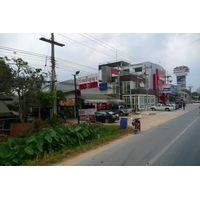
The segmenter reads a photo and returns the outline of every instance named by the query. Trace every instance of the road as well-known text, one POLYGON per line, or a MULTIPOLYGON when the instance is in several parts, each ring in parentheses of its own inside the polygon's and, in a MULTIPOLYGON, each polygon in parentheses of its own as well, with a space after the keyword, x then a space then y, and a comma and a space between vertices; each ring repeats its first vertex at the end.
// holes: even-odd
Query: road
POLYGON ((90 157, 76 163, 72 166, 200 166, 200 130, 199 123, 200 125, 199 104, 193 108, 194 109, 174 119, 160 125, 129 138, 98 153, 90 157))

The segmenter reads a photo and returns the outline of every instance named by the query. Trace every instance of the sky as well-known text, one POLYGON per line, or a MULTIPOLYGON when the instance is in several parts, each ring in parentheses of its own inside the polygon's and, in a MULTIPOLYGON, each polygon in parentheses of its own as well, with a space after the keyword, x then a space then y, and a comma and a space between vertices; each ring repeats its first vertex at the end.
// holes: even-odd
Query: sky
MULTIPOLYGON (((190 71, 186 79, 187 87, 192 86, 192 91, 196 91, 200 86, 200 75, 199 71, 200 67, 200 33, 54 33, 55 42, 56 41, 65 45, 64 47, 56 46, 55 47, 56 69, 57 81, 62 81, 72 79, 75 72, 80 71, 79 77, 93 74, 98 72, 98 65, 102 63, 124 60, 133 64, 148 61, 159 64, 164 67, 168 74, 172 76, 173 80, 173 84, 176 84, 176 78, 173 72, 173 68, 180 66, 188 66, 190 71)), ((51 54, 51 46, 49 43, 39 40, 39 38, 43 37, 47 39, 51 39, 51 33, 0 33, 0 56, 6 56, 10 57, 21 58, 28 62, 31 67, 40 68, 47 72, 51 72, 51 62, 50 58, 51 54), (32 54, 33 53, 37 54, 36 56, 32 54)))
POLYGON ((164 67, 168 74, 172 76, 174 85, 176 82, 176 78, 172 71, 175 67, 184 65, 190 67, 190 72, 186 79, 187 87, 192 86, 192 91, 196 91, 200 86, 199 76, 200 54, 200 46, 199 9, 198 1, 194 0, 181 2, 177 0, 160 1, 156 0, 149 1, 145 0, 137 1, 130 0, 118 1, 108 1, 104 0, 98 1, 84 0, 86 1, 75 0, 65 5, 63 0, 59 0, 54 4, 48 4, 44 1, 30 1, 28 4, 21 0, 17 1, 6 1, 1 5, 10 10, 2 9, 0 14, 1 18, 0 45, 0 56, 17 57, 23 58, 32 67, 41 68, 46 72, 51 71, 51 63, 47 56, 51 56, 51 48, 49 43, 39 40, 39 38, 44 37, 50 40, 52 31, 56 41, 66 45, 63 47, 55 46, 56 69, 57 81, 62 81, 72 79, 75 72, 80 70, 80 77, 97 73, 98 65, 102 63, 123 60, 133 64, 148 61, 153 63, 157 63, 164 67), (33 57, 32 53, 42 55, 33 57), (4 49, 9 47, 9 52, 4 49), (24 54, 25 50, 30 55, 24 54), (12 7, 10 7, 10 2, 12 2, 12 7), (23 2, 23 11, 21 6, 23 2))

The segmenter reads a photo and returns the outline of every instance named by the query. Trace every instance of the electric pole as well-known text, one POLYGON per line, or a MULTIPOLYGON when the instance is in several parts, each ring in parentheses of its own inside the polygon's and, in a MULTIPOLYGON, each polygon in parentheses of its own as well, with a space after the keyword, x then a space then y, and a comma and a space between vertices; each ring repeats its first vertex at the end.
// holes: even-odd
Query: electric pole
MULTIPOLYGON (((55 58, 54 45, 60 46, 62 47, 66 45, 59 43, 55 41, 54 40, 54 33, 51 33, 51 39, 47 39, 43 37, 40 38, 40 40, 50 43, 51 43, 51 55, 52 71, 52 81, 51 79, 52 85, 52 89, 51 87, 52 93, 53 91, 56 95, 56 88, 55 84, 56 80, 55 81, 56 76, 55 69, 55 58)), ((57 101, 58 100, 54 99, 53 106, 53 114, 57 114, 57 101)))

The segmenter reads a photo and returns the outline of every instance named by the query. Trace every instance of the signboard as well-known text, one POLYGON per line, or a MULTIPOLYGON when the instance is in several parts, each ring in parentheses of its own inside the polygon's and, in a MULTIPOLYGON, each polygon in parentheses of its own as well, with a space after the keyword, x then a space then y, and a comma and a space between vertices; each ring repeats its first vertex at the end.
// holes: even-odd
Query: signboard
POLYGON ((140 82, 140 87, 144 88, 144 83, 142 82, 140 82))
POLYGON ((65 99, 67 100, 62 100, 58 102, 59 105, 64 106, 74 106, 75 104, 75 99, 65 99))
POLYGON ((188 75, 189 71, 189 67, 187 66, 181 66, 174 68, 174 71, 173 71, 175 75, 186 75, 184 76, 188 75))
POLYGON ((167 84, 164 84, 163 87, 163 93, 166 93, 171 94, 172 90, 171 92, 171 85, 167 84))
POLYGON ((94 109, 80 109, 78 110, 79 112, 79 121, 80 121, 95 122, 96 120, 95 112, 94 109))
POLYGON ((108 84, 106 83, 100 83, 99 85, 99 89, 100 91, 107 90, 108 90, 108 84))
POLYGON ((180 90, 186 90, 186 76, 177 76, 177 89, 180 90))
POLYGON ((79 88, 80 90, 93 88, 97 88, 98 86, 98 74, 94 74, 96 75, 93 75, 81 77, 78 79, 79 88))

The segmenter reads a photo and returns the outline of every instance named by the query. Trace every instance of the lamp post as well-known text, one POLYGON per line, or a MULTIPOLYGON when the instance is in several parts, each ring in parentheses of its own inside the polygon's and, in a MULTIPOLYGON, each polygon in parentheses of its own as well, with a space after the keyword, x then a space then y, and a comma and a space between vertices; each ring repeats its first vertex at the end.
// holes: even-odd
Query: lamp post
POLYGON ((76 81, 76 77, 80 72, 81 71, 76 71, 76 73, 72 76, 74 76, 74 80, 75 90, 75 102, 76 112, 76 116, 78 120, 78 125, 80 123, 79 119, 78 106, 78 99, 77 92, 76 81))

